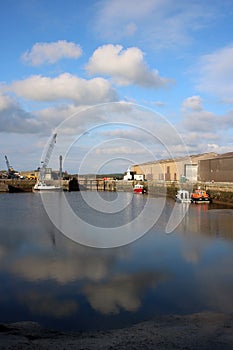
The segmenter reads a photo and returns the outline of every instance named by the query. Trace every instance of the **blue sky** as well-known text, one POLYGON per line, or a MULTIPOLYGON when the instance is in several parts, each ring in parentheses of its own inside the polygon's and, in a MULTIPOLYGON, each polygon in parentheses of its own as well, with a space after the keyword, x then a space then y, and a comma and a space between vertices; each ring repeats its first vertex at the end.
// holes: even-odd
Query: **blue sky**
POLYGON ((56 2, 51 0, 1 0, 0 25, 1 46, 0 85, 0 142, 1 148, 0 169, 6 169, 4 157, 5 153, 16 170, 30 170, 38 167, 44 148, 53 132, 58 131, 58 137, 50 165, 58 169, 58 155, 63 154, 64 168, 70 172, 78 172, 82 164, 82 172, 98 171, 124 172, 130 164, 163 158, 208 152, 225 153, 233 150, 232 138, 233 126, 233 5, 231 0, 200 1, 168 0, 95 0, 61 0, 56 2))

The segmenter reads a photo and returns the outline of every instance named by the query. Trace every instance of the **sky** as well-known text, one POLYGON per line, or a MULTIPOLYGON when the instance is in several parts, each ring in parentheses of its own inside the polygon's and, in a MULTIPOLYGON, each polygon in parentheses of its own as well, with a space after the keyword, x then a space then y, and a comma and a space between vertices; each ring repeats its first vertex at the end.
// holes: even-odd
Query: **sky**
POLYGON ((12 166, 19 171, 36 169, 44 158, 52 135, 57 132, 57 139, 49 165, 55 169, 59 167, 59 155, 63 156, 63 169, 71 173, 84 173, 125 172, 130 165, 161 159, 211 152, 221 154, 233 151, 233 6, 232 0, 175 0, 84 0, 16 0, 0 0, 0 17, 1 58, 0 73, 0 169, 6 169, 4 154, 8 157, 12 166))

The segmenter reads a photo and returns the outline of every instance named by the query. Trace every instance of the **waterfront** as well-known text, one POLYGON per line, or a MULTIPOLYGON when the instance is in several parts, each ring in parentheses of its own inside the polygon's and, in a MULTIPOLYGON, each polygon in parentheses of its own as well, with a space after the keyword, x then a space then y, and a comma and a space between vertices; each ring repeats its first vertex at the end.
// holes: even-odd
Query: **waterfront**
MULTIPOLYGON (((88 330, 122 328, 160 315, 173 314, 191 314, 197 312, 208 311, 232 314, 233 273, 232 269, 233 257, 233 210, 224 206, 210 205, 191 205, 183 220, 172 233, 166 234, 165 229, 175 202, 171 199, 166 200, 160 216, 151 229, 139 239, 132 243, 118 248, 106 249, 98 249, 79 245, 66 237, 55 228, 47 216, 39 194, 30 193, 14 194, 5 194, 0 195, 0 302, 0 322, 35 321, 46 327, 63 330, 88 330)), ((113 214, 101 213, 84 205, 81 192, 64 193, 73 210, 96 227, 117 227, 139 215, 145 206, 148 196, 137 196, 127 193, 101 192, 101 197, 110 208, 119 194, 123 201, 130 202, 126 209, 113 214)), ((156 197, 149 196, 153 203, 156 212, 156 197)), ((88 192, 89 198, 96 193, 88 192)))

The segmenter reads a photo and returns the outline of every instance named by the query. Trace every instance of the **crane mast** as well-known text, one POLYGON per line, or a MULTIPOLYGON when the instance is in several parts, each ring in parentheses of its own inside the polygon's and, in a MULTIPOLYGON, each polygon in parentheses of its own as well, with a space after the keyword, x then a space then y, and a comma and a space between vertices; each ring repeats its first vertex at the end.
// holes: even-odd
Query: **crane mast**
POLYGON ((54 146, 56 142, 57 133, 55 133, 52 138, 49 144, 48 149, 45 155, 44 161, 41 161, 40 174, 40 179, 41 181, 45 180, 45 178, 46 168, 49 162, 54 146))

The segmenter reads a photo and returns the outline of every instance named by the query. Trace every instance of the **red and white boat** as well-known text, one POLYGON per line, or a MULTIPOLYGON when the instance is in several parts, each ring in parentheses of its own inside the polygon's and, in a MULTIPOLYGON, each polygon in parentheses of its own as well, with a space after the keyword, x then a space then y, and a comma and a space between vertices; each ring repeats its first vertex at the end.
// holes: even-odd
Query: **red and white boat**
POLYGON ((134 194, 135 193, 144 194, 146 191, 144 185, 140 184, 136 184, 133 189, 134 194))

